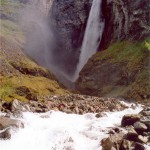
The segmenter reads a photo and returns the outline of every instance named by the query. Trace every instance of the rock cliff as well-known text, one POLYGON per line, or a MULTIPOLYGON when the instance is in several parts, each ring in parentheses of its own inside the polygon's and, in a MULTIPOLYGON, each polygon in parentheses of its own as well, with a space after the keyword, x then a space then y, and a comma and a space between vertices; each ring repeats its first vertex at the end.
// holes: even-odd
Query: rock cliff
POLYGON ((149 81, 150 77, 149 72, 149 51, 150 39, 149 41, 150 33, 150 29, 149 14, 150 6, 148 0, 140 0, 136 1, 132 0, 118 0, 116 1, 108 0, 103 2, 103 14, 105 18, 105 27, 102 39, 100 46, 100 50, 104 50, 96 54, 90 59, 81 72, 76 84, 78 89, 85 94, 101 96, 119 96, 124 97, 129 99, 142 100, 150 100, 149 90, 150 86, 149 81))
POLYGON ((103 37, 101 43, 101 49, 104 49, 114 42, 118 41, 127 40, 137 41, 142 40, 146 37, 150 36, 150 17, 149 13, 150 7, 149 0, 115 0, 117 1, 110 0, 106 0, 108 1, 103 1, 103 12, 105 19, 105 27, 103 37))
POLYGON ((150 72, 149 65, 150 48, 148 47, 147 46, 150 41, 148 38, 147 40, 146 40, 142 42, 135 42, 135 43, 127 41, 121 42, 116 43, 112 45, 107 49, 103 51, 99 52, 92 57, 85 66, 80 73, 79 79, 78 79, 76 84, 78 90, 85 94, 91 95, 111 97, 111 96, 116 97, 123 97, 129 99, 136 100, 149 101, 150 99, 149 91, 150 87, 149 81, 150 77, 149 70, 150 72))
POLYGON ((72 74, 74 71, 79 58, 80 50, 83 38, 87 20, 91 5, 92 1, 93 0, 78 0, 74 1, 72 0, 66 1, 62 0, 58 0, 53 2, 53 5, 50 12, 51 23, 57 39, 57 47, 54 51, 53 54, 56 58, 55 60, 57 64, 59 61, 59 67, 69 74, 72 74))

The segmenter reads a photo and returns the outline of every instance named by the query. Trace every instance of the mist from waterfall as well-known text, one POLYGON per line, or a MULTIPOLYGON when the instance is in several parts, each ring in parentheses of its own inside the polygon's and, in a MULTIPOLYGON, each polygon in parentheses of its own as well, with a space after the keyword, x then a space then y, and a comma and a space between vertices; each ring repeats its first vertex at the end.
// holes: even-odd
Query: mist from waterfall
POLYGON ((20 19, 21 25, 24 31, 26 36, 25 51, 27 54, 41 65, 45 67, 54 73, 60 82, 67 86, 72 82, 74 82, 78 77, 81 70, 86 63, 89 58, 96 52, 100 42, 103 31, 104 25, 104 21, 102 18, 101 8, 101 4, 102 0, 93 0, 93 1, 86 28, 84 37, 81 50, 79 61, 77 68, 73 77, 70 77, 59 65, 60 62, 56 62, 56 56, 57 54, 53 52, 58 49, 58 42, 56 36, 53 31, 51 27, 51 20, 49 13, 51 8, 53 4, 53 0, 28 0, 28 4, 26 6, 20 13, 20 19))
POLYGON ((92 6, 90 12, 84 37, 82 45, 81 50, 79 61, 76 71, 73 77, 73 81, 74 81, 78 78, 79 74, 79 73, 88 60, 97 50, 100 43, 103 32, 104 26, 104 21, 102 17, 102 13, 101 8, 102 0, 93 0, 92 6))
POLYGON ((44 0, 28 0, 28 2, 25 7, 20 12, 20 16, 19 20, 22 28, 25 34, 26 39, 25 43, 24 50, 27 55, 33 59, 39 64, 44 67, 48 69, 56 75, 58 79, 62 77, 60 76, 65 76, 64 72, 58 66, 57 62, 55 61, 55 57, 53 53, 54 50, 57 46, 57 41, 56 36, 55 36, 51 27, 50 19, 49 14, 48 14, 51 8, 53 1, 54 0, 48 0, 50 1, 44 0))

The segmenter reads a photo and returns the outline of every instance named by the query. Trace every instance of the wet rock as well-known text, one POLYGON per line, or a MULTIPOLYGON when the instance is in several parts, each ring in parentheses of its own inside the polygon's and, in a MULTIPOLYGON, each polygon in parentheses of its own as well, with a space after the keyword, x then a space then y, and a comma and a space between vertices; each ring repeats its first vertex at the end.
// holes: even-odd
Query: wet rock
POLYGON ((103 150, 111 150, 113 147, 113 143, 110 138, 106 138, 101 141, 102 149, 103 150))
POLYGON ((147 130, 147 126, 143 123, 139 122, 135 122, 133 126, 134 126, 135 130, 140 133, 142 133, 147 130))
POLYGON ((8 102, 4 102, 2 105, 3 109, 7 110, 11 110, 11 104, 8 102))
POLYGON ((28 104, 23 103, 16 99, 14 100, 10 103, 10 108, 11 112, 16 112, 20 111, 25 112, 26 111, 30 111, 30 109, 28 105, 28 104))
POLYGON ((0 130, 3 130, 4 128, 4 127, 1 123, 0 125, 0 130))
POLYGON ((132 125, 136 122, 141 120, 140 119, 141 115, 137 114, 130 114, 123 116, 121 123, 121 124, 123 127, 131 125, 132 125))
POLYGON ((126 138, 127 140, 136 141, 138 136, 138 134, 134 129, 130 129, 128 133, 126 134, 126 138))
POLYGON ((75 110, 76 114, 79 114, 79 111, 78 107, 75 107, 75 110))
POLYGON ((135 143, 133 141, 125 140, 125 138, 122 142, 120 149, 121 150, 135 150, 135 143))
POLYGON ((3 116, 0 116, 0 124, 5 128, 12 126, 13 127, 19 128, 23 128, 24 126, 23 122, 20 121, 20 120, 8 118, 3 116))
POLYGON ((120 145, 125 134, 126 133, 121 132, 119 133, 111 134, 108 138, 104 139, 101 141, 102 147, 103 150, 111 150, 112 148, 119 149, 120 145))
POLYGON ((0 131, 0 139, 7 140, 11 138, 11 135, 10 128, 5 129, 4 131, 0 131))
POLYGON ((12 117, 13 116, 17 118, 22 118, 23 116, 23 115, 22 111, 16 110, 18 111, 15 111, 12 113, 12 117))
POLYGON ((40 113, 46 112, 44 110, 40 108, 36 108, 35 111, 35 112, 40 113))
POLYGON ((150 116, 144 116, 142 117, 141 117, 140 121, 146 125, 148 129, 147 129, 149 133, 150 131, 150 116))
POLYGON ((102 113, 98 113, 94 116, 97 118, 108 116, 106 114, 101 112, 102 113))
POLYGON ((146 150, 144 146, 140 143, 136 142, 135 145, 135 150, 146 150))
POLYGON ((148 137, 140 135, 139 135, 137 139, 137 142, 146 144, 148 141, 148 137))
POLYGON ((147 107, 143 109, 140 113, 141 115, 146 116, 150 116, 150 107, 147 107))

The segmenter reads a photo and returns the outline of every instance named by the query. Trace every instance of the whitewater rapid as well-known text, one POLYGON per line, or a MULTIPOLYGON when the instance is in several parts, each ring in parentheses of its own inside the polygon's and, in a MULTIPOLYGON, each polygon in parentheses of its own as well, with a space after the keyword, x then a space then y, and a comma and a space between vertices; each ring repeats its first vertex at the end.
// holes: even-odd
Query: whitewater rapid
POLYGON ((135 109, 129 108, 123 111, 117 112, 107 112, 105 117, 100 118, 96 118, 94 114, 89 113, 84 115, 68 114, 61 112, 50 111, 50 112, 40 114, 28 112, 23 113, 23 118, 19 118, 25 123, 25 128, 19 130, 14 132, 10 140, 0 140, 0 150, 100 150, 101 148, 100 142, 103 138, 108 137, 107 131, 109 127, 114 127, 119 126, 121 122, 121 118, 126 114, 132 114, 139 113, 142 109, 141 105, 135 109))

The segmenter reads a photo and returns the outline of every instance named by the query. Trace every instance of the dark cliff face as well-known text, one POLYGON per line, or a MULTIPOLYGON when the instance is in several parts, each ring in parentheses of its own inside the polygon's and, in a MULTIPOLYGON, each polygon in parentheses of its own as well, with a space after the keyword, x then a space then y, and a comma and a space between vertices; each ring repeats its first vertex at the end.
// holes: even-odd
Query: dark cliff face
POLYGON ((74 71, 79 57, 80 49, 82 42, 86 25, 87 20, 91 5, 91 0, 75 0, 77 1, 71 0, 66 1, 62 0, 55 0, 51 9, 50 14, 51 21, 52 27, 55 33, 57 41, 57 45, 53 53, 55 57, 55 61, 58 63, 59 67, 69 74, 71 75, 74 71))
POLYGON ((103 0, 103 12, 105 19, 105 27, 104 32, 101 43, 100 48, 100 49, 104 49, 114 42, 119 41, 125 40, 140 41, 149 36, 150 36, 150 18, 149 11, 150 9, 149 0, 103 0))

